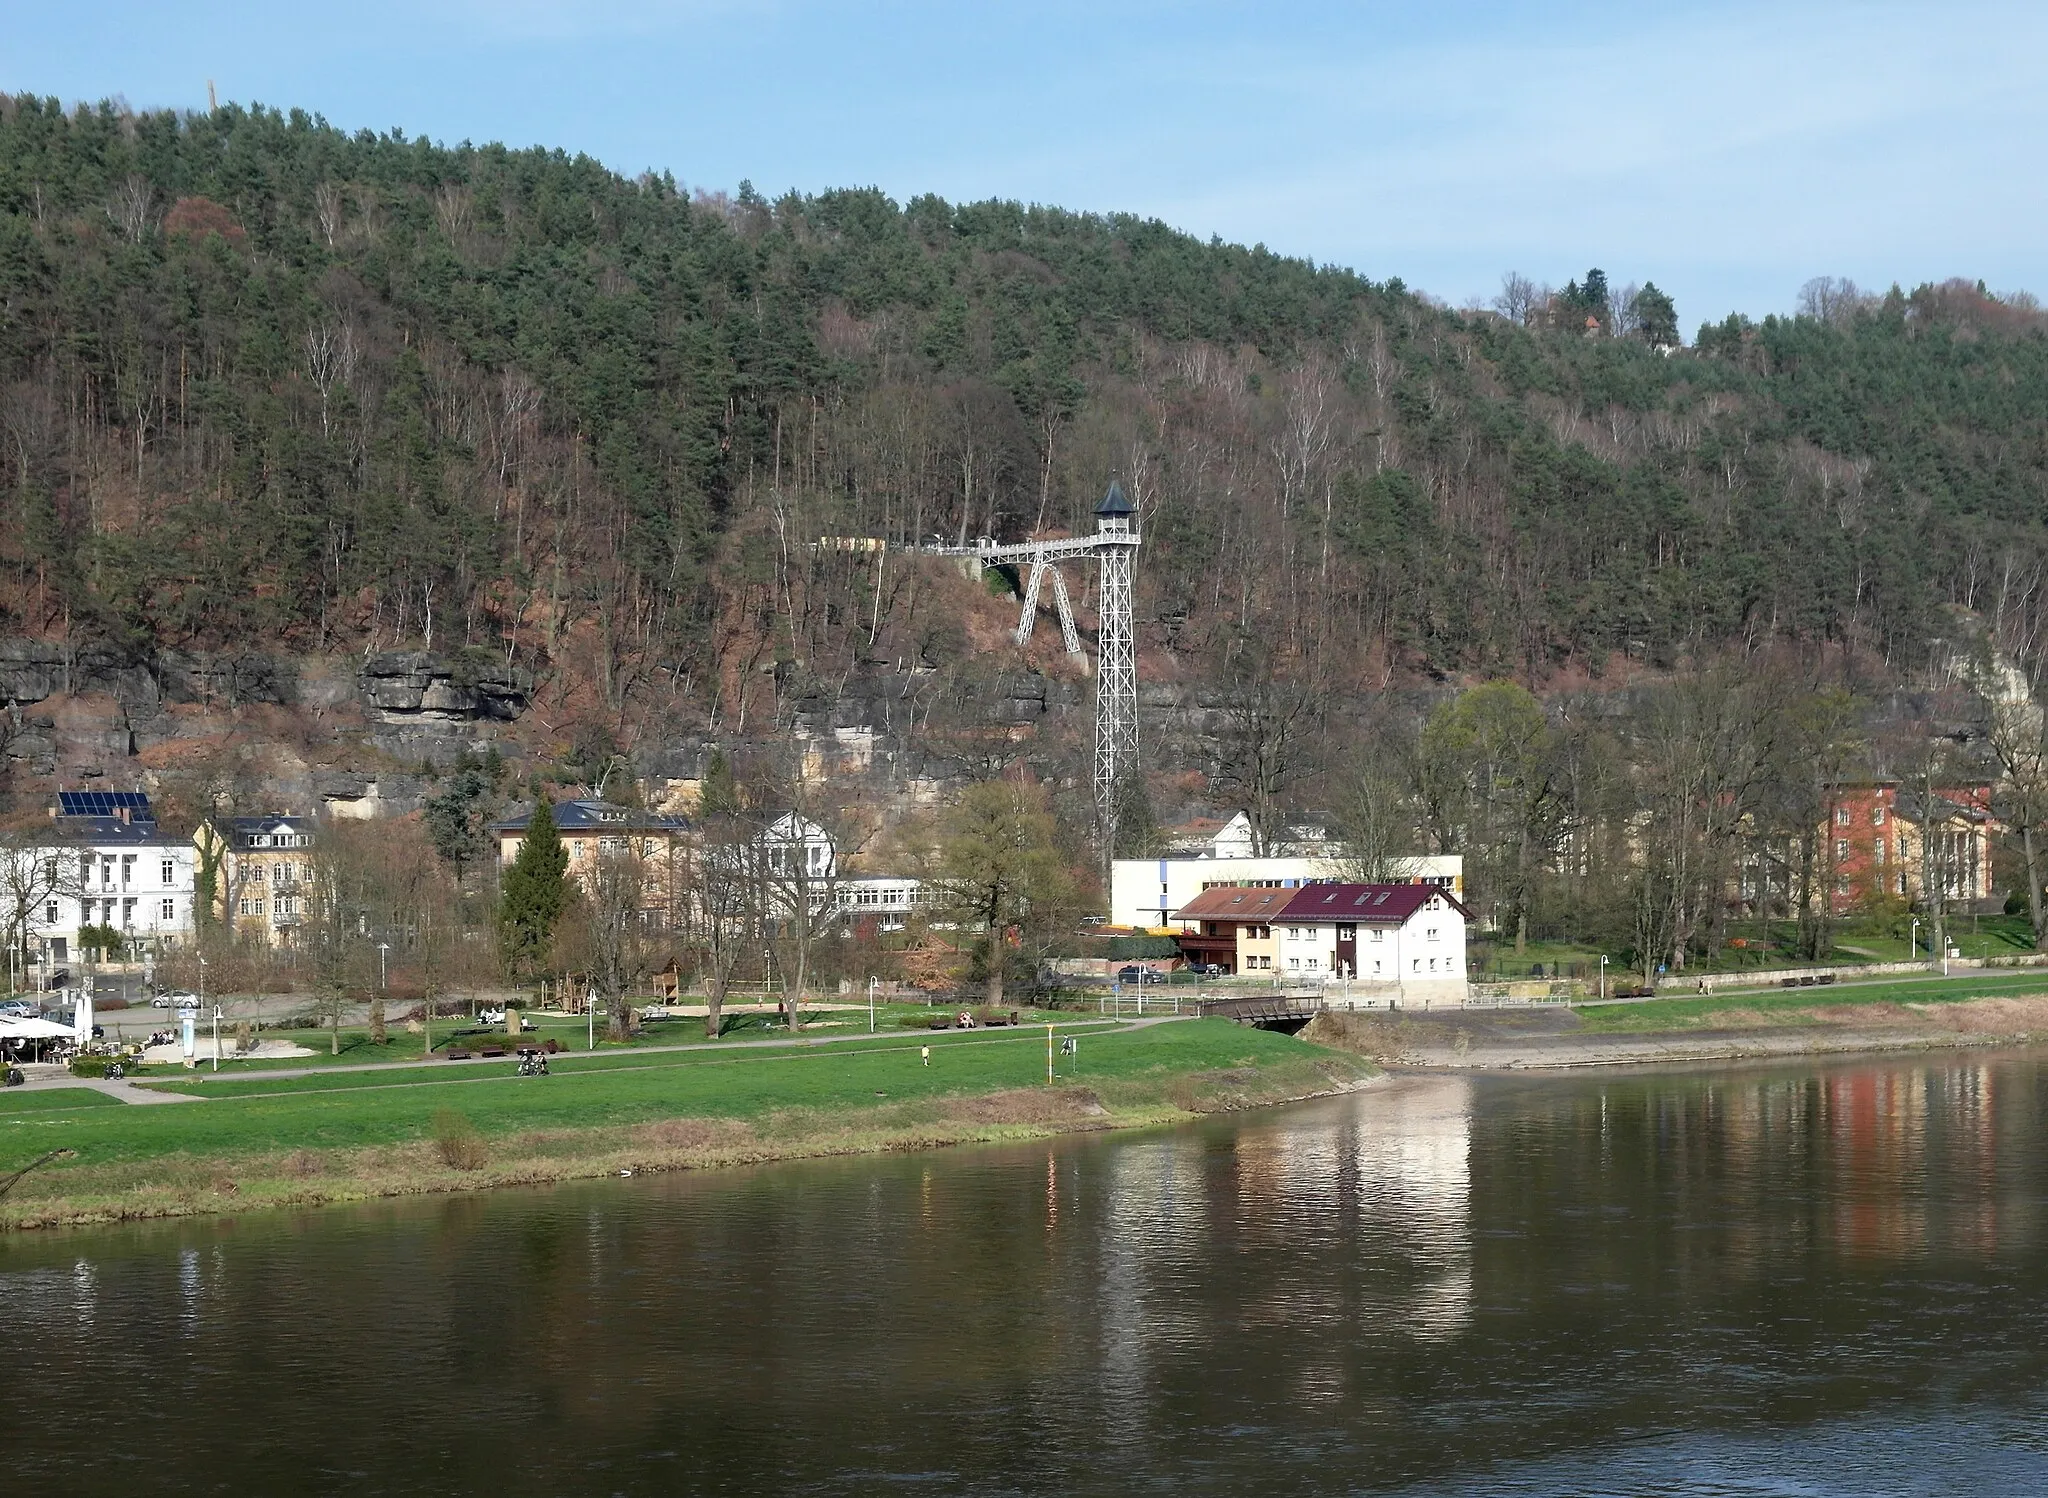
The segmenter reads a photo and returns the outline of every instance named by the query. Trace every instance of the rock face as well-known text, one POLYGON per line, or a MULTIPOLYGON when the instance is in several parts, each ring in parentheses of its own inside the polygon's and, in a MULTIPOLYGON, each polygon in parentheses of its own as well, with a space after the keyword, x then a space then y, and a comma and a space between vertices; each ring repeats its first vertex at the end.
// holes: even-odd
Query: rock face
POLYGON ((389 651, 370 656, 359 672, 358 688, 366 705, 385 723, 513 721, 526 709, 532 685, 528 672, 466 654, 452 659, 427 651, 389 651))
POLYGON ((107 645, 22 638, 0 639, 0 703, 30 704, 58 694, 111 696, 131 718, 147 716, 164 703, 238 706, 252 704, 290 705, 295 701, 296 667, 290 660, 254 652, 220 653, 162 652, 152 660, 133 658, 107 645))

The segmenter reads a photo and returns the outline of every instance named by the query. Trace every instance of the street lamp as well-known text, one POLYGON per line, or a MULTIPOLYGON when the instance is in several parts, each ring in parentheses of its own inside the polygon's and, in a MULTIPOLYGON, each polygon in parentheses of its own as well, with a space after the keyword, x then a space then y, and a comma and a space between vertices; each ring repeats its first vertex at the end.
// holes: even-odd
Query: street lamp
POLYGON ((871 1034, 876 1033, 877 1026, 876 1013, 876 991, 878 980, 871 976, 868 982, 868 998, 870 1013, 870 1028, 871 1034))
POLYGON ((1915 960, 1917 953, 1917 934, 1920 924, 1918 918, 1912 918, 1909 934, 1909 962, 1915 960))
POLYGON ((377 945, 380 956, 380 991, 386 988, 386 955, 389 949, 389 943, 381 942, 377 945))
POLYGON ((1609 958, 1606 954, 1600 954, 1599 959, 1599 996, 1603 1001, 1606 997, 1605 986, 1605 974, 1609 958))
POLYGON ((213 1047, 212 1070, 217 1073, 220 1066, 220 1032, 219 1027, 221 1016, 220 1008, 216 1003, 211 1012, 213 1035, 213 1047))

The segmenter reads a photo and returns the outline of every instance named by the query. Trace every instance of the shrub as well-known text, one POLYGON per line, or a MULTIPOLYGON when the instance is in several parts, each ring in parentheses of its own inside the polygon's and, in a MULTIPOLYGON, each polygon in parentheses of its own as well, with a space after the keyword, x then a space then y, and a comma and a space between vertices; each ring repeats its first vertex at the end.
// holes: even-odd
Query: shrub
POLYGON ((94 1055, 82 1055, 73 1058, 69 1065, 70 1074, 82 1078, 105 1078, 110 1058, 94 1055))
POLYGON ((437 1112, 432 1120, 435 1146, 443 1163, 456 1170, 471 1171, 482 1168, 488 1158, 484 1144, 472 1123, 456 1111, 443 1109, 437 1112))
POLYGON ((1172 937, 1133 936, 1109 939, 1108 944, 1108 956, 1113 960, 1128 960, 1154 958, 1171 958, 1179 955, 1179 947, 1172 937))

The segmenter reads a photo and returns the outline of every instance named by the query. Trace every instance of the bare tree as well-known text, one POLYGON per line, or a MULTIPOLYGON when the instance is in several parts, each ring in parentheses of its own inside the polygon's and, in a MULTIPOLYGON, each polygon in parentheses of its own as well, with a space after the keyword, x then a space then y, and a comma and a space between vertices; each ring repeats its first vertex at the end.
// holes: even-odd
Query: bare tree
POLYGON ((2013 692, 1986 693, 1991 708, 1987 744, 2002 774, 1997 804, 2001 820, 2018 836, 2028 892, 2030 922, 2036 950, 2048 950, 2048 920, 2044 920, 2041 838, 2048 823, 2048 719, 2033 698, 2013 692))
POLYGON ((17 955, 24 972, 28 962, 28 939, 35 927, 48 922, 52 902, 80 898, 84 891, 83 864, 75 851, 44 832, 15 831, 0 833, 0 936, 4 936, 10 982, 17 955))
POLYGON ((653 968, 662 943, 647 904, 647 870, 641 858, 625 847, 602 851, 581 880, 581 912, 587 970, 608 1016, 608 1033, 615 1042, 630 1038, 630 996, 653 968))
POLYGON ((330 182, 323 182, 316 187, 314 193, 315 211, 327 248, 334 248, 337 235, 340 231, 345 210, 345 201, 340 185, 330 182))
POLYGON ((1493 308, 1514 323, 1527 325, 1532 311, 1540 304, 1540 291, 1535 283, 1518 272, 1511 271, 1502 275, 1502 290, 1493 302, 1493 308))
POLYGON ((129 174, 111 193, 105 206, 107 217, 131 242, 139 242, 149 231, 156 221, 156 193, 149 179, 139 174, 129 174))
POLYGON ((1241 799, 1252 826, 1255 855, 1264 857, 1284 795, 1312 770, 1314 730, 1322 711, 1324 692, 1317 682, 1278 679, 1262 652, 1240 651, 1235 679, 1221 708, 1223 722, 1216 738, 1212 786, 1220 793, 1241 799))
POLYGON ((1797 306, 1798 314, 1825 322, 1841 322, 1851 317, 1867 303, 1867 299, 1852 279, 1822 276, 1809 279, 1800 289, 1797 306))
POLYGON ((320 409, 323 437, 330 435, 329 401, 335 387, 352 387, 360 358, 360 352, 353 325, 346 321, 338 323, 324 321, 308 328, 304 336, 304 352, 309 375, 320 397, 320 409))

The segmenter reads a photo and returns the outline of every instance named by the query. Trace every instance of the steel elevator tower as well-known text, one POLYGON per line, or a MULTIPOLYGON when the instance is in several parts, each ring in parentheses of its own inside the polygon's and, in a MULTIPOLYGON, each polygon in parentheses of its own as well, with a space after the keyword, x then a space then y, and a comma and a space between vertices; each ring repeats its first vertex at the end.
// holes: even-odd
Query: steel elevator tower
POLYGON ((1135 508, 1115 481, 1096 508, 1097 530, 1094 536, 1005 544, 984 540, 968 547, 929 546, 924 550, 978 558, 985 566, 1003 562, 1029 565, 1021 616, 1014 637, 1020 647, 1031 639, 1043 583, 1049 575, 1066 651, 1086 662, 1058 561, 1073 558, 1095 558, 1100 570, 1094 788, 1098 828, 1105 851, 1114 844, 1119 787, 1138 768, 1137 685, 1135 658, 1133 579, 1135 554, 1141 542, 1135 508))

